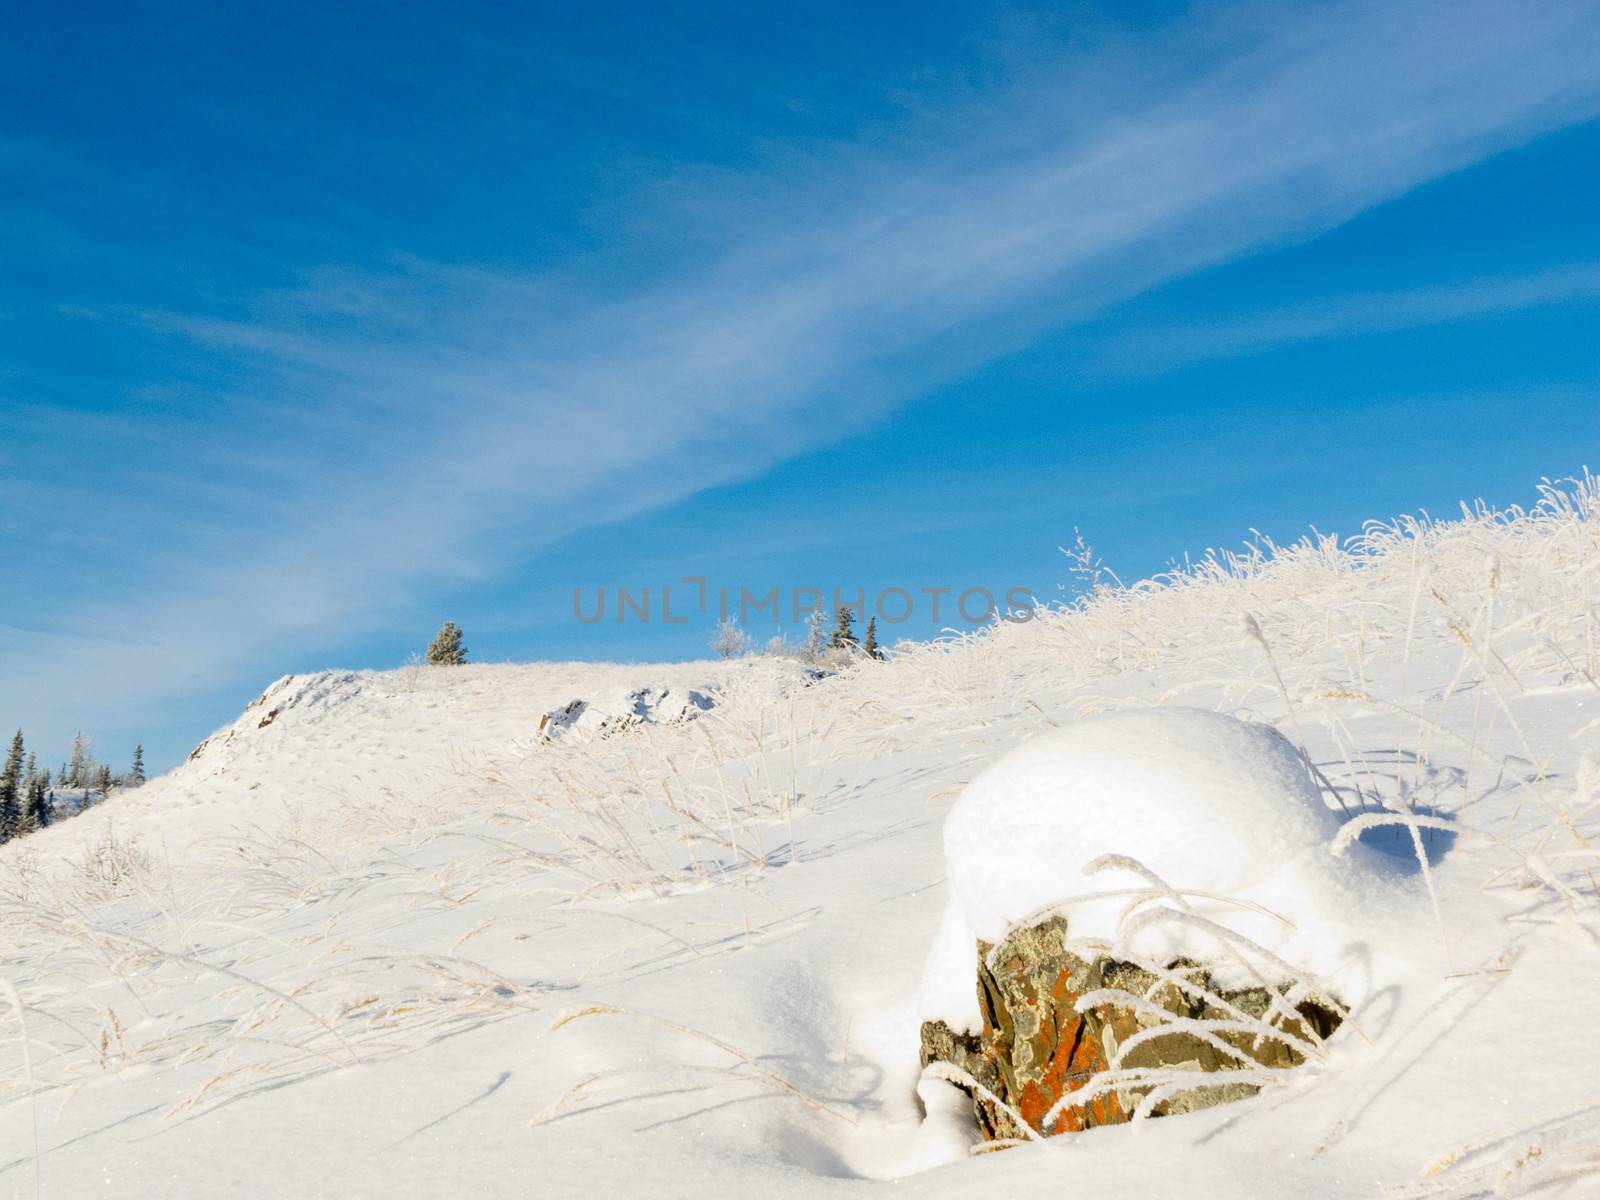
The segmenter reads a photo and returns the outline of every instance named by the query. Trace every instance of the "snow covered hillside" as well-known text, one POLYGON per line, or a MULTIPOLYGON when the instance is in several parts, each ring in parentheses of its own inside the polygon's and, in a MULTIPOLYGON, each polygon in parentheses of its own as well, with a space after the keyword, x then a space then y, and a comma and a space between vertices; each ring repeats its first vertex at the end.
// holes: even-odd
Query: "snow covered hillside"
POLYGON ((1102 588, 1069 609, 924 646, 814 682, 792 663, 429 668, 282 679, 182 767, 142 789, 0 851, 0 1195, 55 1197, 746 1196, 1046 1194, 1231 1197, 1600 1195, 1600 1031, 1589 1018, 1600 977, 1600 503, 1591 480, 1549 491, 1537 511, 1373 526, 1354 541, 1263 547, 1132 588, 1102 588), (1333 973, 1353 1012, 1319 1054, 1249 1101, 980 1154, 965 1096, 918 1070, 918 1027, 933 994, 963 1004, 963 941, 1083 891, 1085 864, 1108 853, 1164 863, 1172 895, 1234 886, 1294 925, 1281 950, 1293 966, 1333 973), (1089 739, 1085 716, 1159 707, 1213 710, 1272 725, 1311 759, 1319 784, 1290 781, 1299 759, 1268 734, 1230 734, 1194 713, 1166 746, 1136 717, 1089 739), (709 700, 585 736, 544 737, 539 724, 575 700, 633 702, 643 690, 709 700), (1219 786, 1206 755, 1233 736, 1272 787, 1219 786), (1192 776, 1197 813, 1151 771, 1157 757, 1192 776), (1009 751, 1032 745, 972 790, 962 790, 1009 751), (1272 797, 1308 806, 1286 819, 1272 797))

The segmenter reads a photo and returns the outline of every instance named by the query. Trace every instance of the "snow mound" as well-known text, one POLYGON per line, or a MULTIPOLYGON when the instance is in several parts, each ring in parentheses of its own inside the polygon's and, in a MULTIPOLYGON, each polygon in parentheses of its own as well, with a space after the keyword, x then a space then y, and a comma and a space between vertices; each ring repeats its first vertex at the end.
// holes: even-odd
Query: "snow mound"
POLYGON ((543 714, 538 723, 538 732, 543 740, 605 738, 645 724, 678 725, 694 719, 715 706, 711 688, 642 687, 612 693, 593 700, 577 699, 543 714))
POLYGON ((1181 893, 1195 915, 1226 926, 1311 970, 1332 975, 1347 958, 1354 930, 1348 919, 1386 881, 1376 859, 1362 850, 1338 860, 1328 850, 1339 828, 1299 752, 1275 729, 1206 710, 1170 707, 1094 716, 1029 742, 1002 757, 969 784, 946 820, 943 839, 951 897, 924 982, 923 1014, 971 1031, 979 1026, 974 989, 974 940, 997 943, 1012 929, 1058 907, 1067 915, 1070 938, 1102 942, 1126 954, 1169 960, 1185 955, 1213 963, 1224 986, 1249 986, 1249 972, 1218 962, 1216 941, 1187 922, 1160 922, 1128 932, 1122 923, 1132 891, 1148 891, 1152 882, 1125 864, 1089 866, 1106 854, 1135 860, 1181 893))

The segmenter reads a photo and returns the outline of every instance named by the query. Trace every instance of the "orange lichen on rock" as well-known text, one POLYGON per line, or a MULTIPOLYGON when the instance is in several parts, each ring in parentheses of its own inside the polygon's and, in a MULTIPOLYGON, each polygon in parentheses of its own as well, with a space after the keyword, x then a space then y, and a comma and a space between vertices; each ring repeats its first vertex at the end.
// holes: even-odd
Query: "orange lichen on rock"
MULTIPOLYGON (((1163 1019, 1130 1004, 1096 1004, 1079 1013, 1079 998, 1102 989, 1115 989, 1184 1019, 1266 1017, 1274 999, 1264 987, 1224 993, 1213 988, 1205 971, 1192 963, 1175 963, 1168 969, 1184 975, 1184 988, 1135 965, 1103 957, 1085 959, 1066 948, 1066 920, 1059 916, 1011 933, 998 947, 977 943, 977 980, 982 1029, 978 1035, 959 1034, 940 1021, 922 1026, 922 1062, 949 1062, 980 1086, 971 1090, 977 1122, 986 1139, 997 1141, 1074 1132, 1129 1120, 1148 1089, 1135 1084, 1097 1092, 1083 1104, 1064 1106, 1053 1122, 1046 1120, 1061 1102, 1115 1065, 1214 1074, 1249 1066, 1289 1068, 1303 1061, 1294 1043, 1325 1036, 1338 1024, 1338 1016, 1320 1005, 1302 1004, 1276 1025, 1286 1037, 1228 1034, 1221 1038, 1241 1052, 1231 1056, 1179 1024, 1168 1034, 1149 1038, 1114 1065, 1117 1049, 1140 1031, 1158 1027, 1163 1019), (999 1106, 981 1093, 986 1090, 1004 1102, 999 1106)), ((1155 1104, 1153 1116, 1185 1112, 1255 1093, 1255 1085, 1243 1082, 1206 1082, 1155 1104)))

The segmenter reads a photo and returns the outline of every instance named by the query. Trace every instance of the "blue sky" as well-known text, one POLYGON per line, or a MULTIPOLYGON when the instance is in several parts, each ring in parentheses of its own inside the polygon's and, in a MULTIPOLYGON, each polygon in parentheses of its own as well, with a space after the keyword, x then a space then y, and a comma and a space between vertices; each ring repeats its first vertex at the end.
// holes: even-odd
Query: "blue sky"
MULTIPOLYGON (((1048 599, 1069 578, 1059 551, 1078 528, 1125 578, 1262 530, 1281 539, 1471 497, 1527 503, 1539 478, 1600 465, 1600 55, 1600 4, 1394 4, 753 6, 221 4, 195 7, 22 4, 0 55, 0 728, 21 725, 49 757, 81 726, 117 761, 142 737, 154 763, 167 765, 279 674, 328 666, 395 666, 451 615, 480 659, 693 657, 702 654, 709 625, 573 620, 572 589, 659 587, 688 574, 749 588, 1026 587, 1048 599)), ((895 636, 933 633, 924 606, 895 636)))

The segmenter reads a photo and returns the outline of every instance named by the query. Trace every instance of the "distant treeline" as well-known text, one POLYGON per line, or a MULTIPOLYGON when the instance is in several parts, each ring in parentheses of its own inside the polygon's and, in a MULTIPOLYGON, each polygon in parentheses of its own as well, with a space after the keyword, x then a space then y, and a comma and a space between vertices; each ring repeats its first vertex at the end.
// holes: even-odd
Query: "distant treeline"
POLYGON ((19 729, 12 739, 0 777, 0 844, 36 831, 62 817, 75 815, 110 795, 115 789, 141 786, 146 780, 141 743, 136 747, 129 771, 115 775, 108 765, 95 761, 90 740, 80 732, 75 736, 71 756, 53 776, 49 769, 40 770, 35 755, 27 752, 23 733, 19 729))

